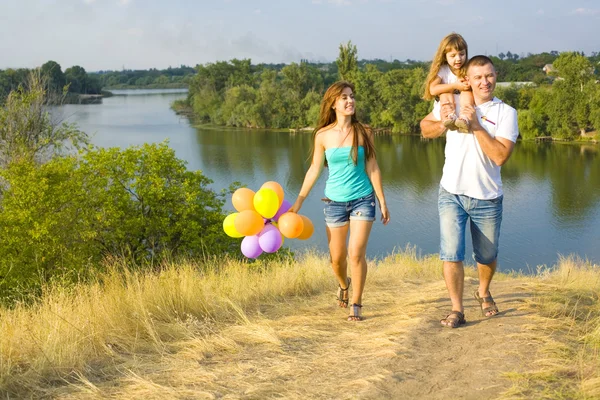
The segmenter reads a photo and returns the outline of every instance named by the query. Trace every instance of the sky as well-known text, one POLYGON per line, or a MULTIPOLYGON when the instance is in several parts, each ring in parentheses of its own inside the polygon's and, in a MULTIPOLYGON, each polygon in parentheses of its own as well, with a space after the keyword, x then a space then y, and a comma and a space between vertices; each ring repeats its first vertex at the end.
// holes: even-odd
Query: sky
POLYGON ((177 67, 181 65, 192 66, 228 60, 250 58, 253 63, 290 63, 302 60, 329 62, 336 60, 340 44, 350 41, 357 46, 359 59, 431 60, 441 39, 450 32, 459 32, 468 42, 470 56, 478 54, 495 55, 509 51, 523 56, 548 51, 583 51, 587 55, 600 50, 600 0, 505 0, 501 1, 441 0, 132 0, 0 0, 0 68, 35 68, 50 60, 58 62, 64 70, 77 64, 88 71, 177 67))

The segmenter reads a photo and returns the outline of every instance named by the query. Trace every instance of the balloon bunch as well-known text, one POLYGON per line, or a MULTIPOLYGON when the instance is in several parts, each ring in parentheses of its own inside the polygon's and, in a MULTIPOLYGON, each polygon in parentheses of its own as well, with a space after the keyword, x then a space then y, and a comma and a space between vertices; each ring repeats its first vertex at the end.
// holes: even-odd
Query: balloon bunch
POLYGON ((312 221, 308 217, 287 211, 293 206, 284 197, 284 191, 280 184, 272 180, 263 184, 257 192, 247 188, 239 188, 232 194, 232 203, 237 212, 228 215, 223 222, 223 229, 228 236, 236 238, 244 237, 241 243, 241 250, 244 256, 251 258, 258 258, 263 252, 273 253, 280 249, 285 238, 306 240, 312 235, 314 228, 312 221))

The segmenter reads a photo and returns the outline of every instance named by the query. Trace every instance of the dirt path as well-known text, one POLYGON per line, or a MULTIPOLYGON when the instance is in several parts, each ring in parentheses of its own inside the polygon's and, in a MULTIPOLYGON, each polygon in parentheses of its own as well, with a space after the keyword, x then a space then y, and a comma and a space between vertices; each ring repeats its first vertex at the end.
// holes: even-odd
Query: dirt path
POLYGON ((305 298, 294 298, 283 304, 265 304, 243 324, 215 329, 214 334, 177 344, 177 348, 158 357, 137 355, 119 376, 83 379, 82 383, 62 389, 52 395, 62 398, 132 398, 157 399, 178 398, 185 399, 210 398, 221 399, 308 398, 341 399, 351 398, 372 399, 494 399, 510 388, 512 383, 502 373, 523 370, 537 357, 538 345, 530 328, 533 316, 523 308, 523 299, 529 295, 527 283, 515 279, 493 282, 492 290, 501 312, 499 316, 488 319, 481 317, 476 302, 470 295, 476 287, 476 281, 468 278, 465 287, 467 325, 458 329, 441 328, 439 321, 450 309, 443 281, 423 283, 415 281, 393 282, 380 277, 368 282, 364 312, 367 319, 359 323, 345 322, 347 311, 335 307, 334 292, 305 298))

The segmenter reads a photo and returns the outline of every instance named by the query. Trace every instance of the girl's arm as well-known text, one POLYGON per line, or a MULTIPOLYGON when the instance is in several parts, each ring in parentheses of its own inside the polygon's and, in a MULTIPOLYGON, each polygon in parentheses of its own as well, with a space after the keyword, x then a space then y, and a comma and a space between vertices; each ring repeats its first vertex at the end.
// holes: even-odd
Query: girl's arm
POLYGON ((438 75, 430 84, 430 92, 432 96, 438 96, 444 93, 452 93, 456 90, 460 90, 462 91, 467 90, 471 87, 468 84, 465 79, 458 79, 455 83, 449 84, 445 84, 441 83, 441 79, 438 75))
POLYGON ((325 158, 325 149, 323 143, 323 136, 322 132, 318 132, 315 137, 314 152, 310 167, 307 171, 299 194, 295 202, 289 211, 297 213, 301 208, 304 201, 319 177, 323 169, 325 158))
MULTIPOLYGON (((382 216, 381 215, 381 219, 384 225, 385 225, 389 222, 390 218, 389 212, 387 206, 382 183, 381 177, 381 173, 375 156, 373 156, 366 162, 366 171, 369 178, 374 189, 376 197, 377 197, 382 216)), ((372 131, 368 130, 369 138, 374 144, 374 135, 372 131)))

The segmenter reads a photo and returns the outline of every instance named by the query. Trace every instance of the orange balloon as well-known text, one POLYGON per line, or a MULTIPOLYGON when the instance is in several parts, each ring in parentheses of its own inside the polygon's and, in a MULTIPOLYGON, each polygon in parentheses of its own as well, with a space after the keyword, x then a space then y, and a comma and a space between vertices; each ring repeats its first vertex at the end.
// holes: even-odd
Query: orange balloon
POLYGON ((303 240, 305 240, 311 237, 314 231, 314 226, 311 220, 307 217, 303 215, 300 215, 303 221, 303 229, 301 233, 298 237, 298 239, 303 240))
POLYGON ((290 212, 288 212, 281 215, 278 221, 279 229, 282 234, 286 237, 291 239, 296 238, 301 234, 304 228, 304 222, 300 215, 290 212))
POLYGON ((232 198, 232 203, 235 209, 240 212, 247 210, 254 210, 253 200, 254 198, 255 192, 250 189, 246 188, 239 188, 233 193, 232 198))
POLYGON ((264 183, 261 187, 261 189, 268 188, 268 189, 272 189, 276 193, 279 200, 279 205, 280 207, 284 199, 284 191, 281 185, 278 183, 274 181, 269 181, 264 183))
POLYGON ((237 231, 241 234, 245 236, 252 236, 257 234, 263 229, 264 225, 264 220, 262 216, 257 212, 253 210, 244 210, 237 215, 234 220, 234 226, 237 231))

